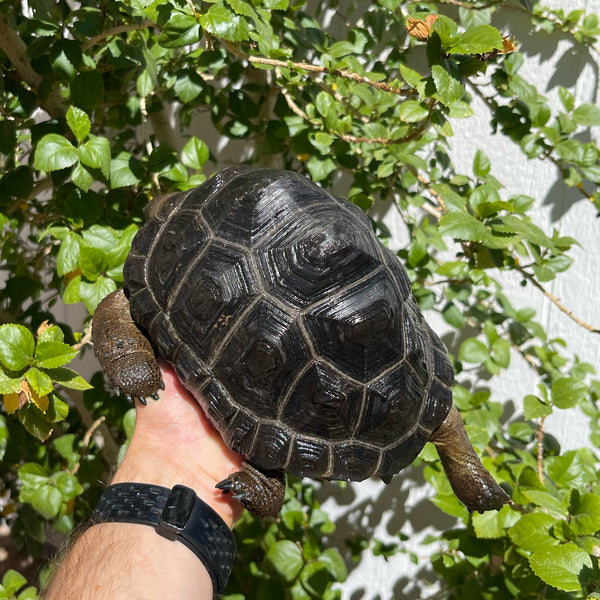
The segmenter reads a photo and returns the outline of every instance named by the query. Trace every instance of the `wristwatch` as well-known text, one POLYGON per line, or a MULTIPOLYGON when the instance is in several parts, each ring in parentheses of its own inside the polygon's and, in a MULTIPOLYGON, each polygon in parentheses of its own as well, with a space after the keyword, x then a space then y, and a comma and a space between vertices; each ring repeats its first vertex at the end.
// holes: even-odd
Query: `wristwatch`
POLYGON ((104 522, 116 522, 139 523, 153 526, 160 535, 170 540, 179 540, 195 553, 205 566, 212 580, 214 597, 220 595, 224 589, 229 577, 236 550, 235 539, 230 529, 218 514, 190 488, 182 485, 177 485, 170 489, 156 485, 129 482, 111 485, 105 489, 90 521, 91 525, 104 522))

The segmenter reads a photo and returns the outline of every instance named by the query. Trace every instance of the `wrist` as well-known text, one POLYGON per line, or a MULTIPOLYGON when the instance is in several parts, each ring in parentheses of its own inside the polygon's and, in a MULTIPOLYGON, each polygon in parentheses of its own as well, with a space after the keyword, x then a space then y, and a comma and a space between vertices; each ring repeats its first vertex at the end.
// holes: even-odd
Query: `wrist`
MULTIPOLYGON (((178 485, 171 488, 146 483, 128 482, 112 484, 106 488, 90 520, 90 525, 97 525, 105 523, 121 523, 148 526, 155 530, 155 534, 171 542, 179 542, 170 549, 177 550, 181 544, 189 549, 204 566, 210 577, 215 595, 222 593, 229 577, 236 549, 235 539, 230 528, 208 504, 200 499, 192 489, 186 486, 178 485)), ((160 546, 161 542, 155 537, 152 541, 152 546, 160 546)))
POLYGON ((111 484, 130 482, 134 482, 150 484, 171 488, 177 485, 184 485, 194 490, 200 499, 207 503, 212 509, 216 511, 230 529, 234 526, 243 509, 239 503, 215 487, 221 475, 208 473, 204 467, 194 454, 182 448, 170 448, 166 445, 148 439, 135 433, 124 458, 113 479, 111 484))

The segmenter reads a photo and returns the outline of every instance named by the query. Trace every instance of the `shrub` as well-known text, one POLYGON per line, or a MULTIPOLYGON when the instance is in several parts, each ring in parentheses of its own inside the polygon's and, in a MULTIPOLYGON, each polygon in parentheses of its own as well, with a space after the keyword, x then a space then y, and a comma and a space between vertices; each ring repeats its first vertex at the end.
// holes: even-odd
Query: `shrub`
MULTIPOLYGON (((100 483, 132 431, 134 414, 124 400, 111 396, 98 373, 88 382, 68 363, 89 348, 89 318, 101 299, 122 284, 123 262, 147 201, 157 194, 198 185, 233 153, 235 161, 294 169, 327 187, 335 186, 368 214, 377 200, 399 211, 411 242, 398 251, 422 309, 438 311, 452 333, 447 337, 457 376, 455 396, 475 445, 496 478, 512 491, 513 503, 496 512, 470 515, 452 494, 434 451, 427 445, 419 460, 435 493, 433 503, 461 523, 440 535, 442 549, 431 560, 442 586, 440 598, 599 598, 600 513, 598 399, 600 388, 593 366, 579 360, 536 319, 535 309, 513 305, 503 291, 500 274, 508 271, 545 294, 591 336, 600 333, 567 309, 545 287, 571 266, 576 239, 541 229, 530 216, 545 198, 509 194, 492 174, 490 158, 479 149, 468 174, 456 170, 449 148, 455 122, 472 116, 475 97, 485 105, 493 132, 514 141, 514 152, 555 165, 563 183, 600 209, 598 148, 589 135, 589 127, 600 125, 600 108, 576 102, 572 89, 559 88, 561 109, 553 112, 546 98, 518 73, 525 60, 516 38, 493 25, 502 10, 534 29, 561 37, 575 52, 597 54, 598 17, 578 10, 567 13, 523 0, 520 5, 497 2, 402 3, 396 0, 311 5, 300 0, 223 0, 195 5, 177 0, 116 0, 111 3, 44 1, 0 4, 1 113, 0 118, 0 215, 2 267, 7 275, 0 289, 0 352, 2 519, 10 525, 12 546, 25 556, 40 557, 49 534, 67 534, 90 514, 101 492, 100 483), (473 375, 491 380, 512 367, 515 355, 523 358, 537 376, 538 391, 523 397, 523 414, 509 417, 473 375), (565 453, 544 430, 545 419, 554 412, 582 410, 588 418, 592 439, 565 453), (58 302, 85 306, 83 322, 61 323, 58 302), (200 135, 194 119, 201 113, 205 119, 200 135)), ((312 483, 291 480, 280 521, 260 522, 246 514, 237 527, 240 554, 226 598, 338 598, 349 565, 341 556, 406 552, 401 535, 397 544, 359 538, 338 549, 327 540, 336 525, 320 506, 312 483)), ((35 598, 35 589, 11 569, 1 582, 0 597, 35 598)), ((372 221, 382 239, 390 235, 382 221, 372 221)))

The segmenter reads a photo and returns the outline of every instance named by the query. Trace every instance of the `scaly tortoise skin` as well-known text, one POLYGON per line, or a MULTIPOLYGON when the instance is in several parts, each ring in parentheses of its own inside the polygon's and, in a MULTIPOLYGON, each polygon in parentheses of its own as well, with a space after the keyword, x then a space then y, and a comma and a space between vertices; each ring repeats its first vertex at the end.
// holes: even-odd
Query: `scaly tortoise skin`
POLYGON ((144 331, 158 356, 170 362, 231 449, 245 456, 244 468, 217 485, 259 516, 274 516, 280 511, 284 490, 283 470, 316 478, 359 481, 376 475, 388 483, 393 475, 412 462, 428 440, 435 443, 456 494, 472 510, 498 509, 508 498, 485 469, 468 440, 460 415, 452 405, 453 371, 442 342, 425 321, 411 292, 409 278, 398 260, 374 235, 369 219, 355 205, 332 196, 303 177, 288 171, 231 166, 191 191, 159 198, 149 205, 149 219, 137 234, 124 268, 125 287, 100 303, 93 320, 93 339, 99 361, 116 389, 143 402, 156 395, 162 382, 152 349, 137 327, 144 331))

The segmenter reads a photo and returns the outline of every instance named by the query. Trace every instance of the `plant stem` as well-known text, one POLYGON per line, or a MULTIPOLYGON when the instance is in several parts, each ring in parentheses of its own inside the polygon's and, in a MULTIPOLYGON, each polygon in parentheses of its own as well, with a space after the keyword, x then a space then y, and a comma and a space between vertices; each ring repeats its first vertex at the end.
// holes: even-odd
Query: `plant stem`
POLYGON ((6 55, 10 61, 19 78, 33 90, 38 98, 39 105, 47 112, 50 117, 57 118, 65 115, 66 111, 64 106, 62 97, 54 85, 52 85, 46 98, 39 100, 39 92, 43 79, 43 77, 35 71, 27 57, 27 47, 25 43, 18 35, 16 26, 8 22, 6 16, 0 15, 0 47, 6 55))
POLYGON ((578 317, 569 309, 564 306, 560 300, 548 291, 529 273, 519 266, 515 267, 523 276, 526 280, 530 282, 538 289, 543 292, 545 296, 573 321, 582 327, 593 333, 600 334, 600 329, 592 326, 578 317))
POLYGON ((546 416, 547 415, 543 415, 540 419, 537 429, 537 462, 538 476, 541 483, 544 483, 545 478, 543 472, 543 442, 544 434, 543 429, 546 416))
POLYGON ((146 19, 139 23, 126 24, 117 26, 106 30, 96 36, 91 38, 82 44, 82 51, 86 51, 100 42, 112 36, 129 31, 145 29, 154 26, 155 24, 152 20, 146 19))
POLYGON ((234 55, 246 60, 251 63, 281 68, 295 69, 305 71, 310 74, 326 74, 333 75, 360 83, 365 83, 377 89, 403 96, 408 96, 417 92, 411 88, 407 89, 395 87, 385 82, 378 82, 350 71, 338 69, 331 69, 318 65, 302 62, 285 61, 276 59, 271 59, 259 56, 249 55, 241 51, 231 44, 225 42, 227 49, 234 55))

